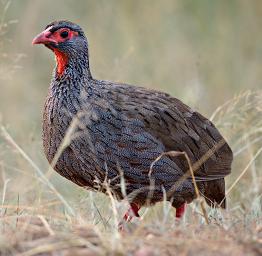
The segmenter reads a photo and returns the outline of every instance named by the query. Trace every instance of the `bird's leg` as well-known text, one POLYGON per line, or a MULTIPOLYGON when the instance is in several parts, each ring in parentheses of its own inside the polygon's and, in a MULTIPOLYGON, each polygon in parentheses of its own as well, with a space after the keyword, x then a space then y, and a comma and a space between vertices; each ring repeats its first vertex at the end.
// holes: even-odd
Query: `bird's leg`
POLYGON ((141 206, 135 203, 131 203, 130 206, 130 207, 123 217, 123 220, 118 224, 118 228, 120 231, 123 230, 123 224, 124 222, 128 223, 129 222, 134 218, 132 217, 140 217, 138 211, 140 210, 141 206))
POLYGON ((123 218, 124 221, 126 222, 130 222, 134 216, 136 217, 140 217, 138 211, 140 210, 140 206, 139 205, 135 203, 132 203, 131 202, 130 207, 126 213, 125 214, 123 218))
POLYGON ((184 203, 183 205, 178 208, 176 208, 176 218, 180 219, 181 218, 182 218, 185 212, 186 204, 184 203))

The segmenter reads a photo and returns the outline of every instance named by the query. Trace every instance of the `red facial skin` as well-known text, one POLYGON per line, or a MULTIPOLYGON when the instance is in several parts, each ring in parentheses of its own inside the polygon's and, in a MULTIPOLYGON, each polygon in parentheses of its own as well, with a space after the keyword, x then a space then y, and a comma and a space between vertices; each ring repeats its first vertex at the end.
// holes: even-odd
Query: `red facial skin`
POLYGON ((57 72, 58 76, 62 76, 64 72, 66 66, 68 62, 68 56, 64 53, 60 51, 57 49, 53 49, 54 52, 56 57, 57 65, 57 72))
POLYGON ((48 27, 48 28, 38 35, 33 39, 32 44, 43 44, 54 51, 56 57, 57 65, 57 73, 60 77, 64 72, 65 68, 68 63, 68 55, 54 46, 60 43, 66 42, 74 37, 78 36, 78 32, 70 30, 69 28, 61 28, 53 32, 50 31, 52 27, 48 27), (67 36, 62 36, 64 32, 68 32, 67 36))

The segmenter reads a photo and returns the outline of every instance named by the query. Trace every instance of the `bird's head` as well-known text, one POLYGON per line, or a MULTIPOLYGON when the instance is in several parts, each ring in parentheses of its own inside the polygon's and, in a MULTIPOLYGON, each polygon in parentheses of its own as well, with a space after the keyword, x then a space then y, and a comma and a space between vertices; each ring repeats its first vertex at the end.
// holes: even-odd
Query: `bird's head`
POLYGON ((83 31, 80 26, 69 21, 61 20, 63 21, 55 21, 47 25, 44 31, 39 34, 33 39, 32 44, 44 44, 48 48, 52 50, 55 54, 57 62, 57 71, 58 75, 62 75, 66 67, 69 63, 71 61, 73 65, 76 64, 77 60, 81 60, 85 63, 85 58, 88 66, 88 43, 83 31))

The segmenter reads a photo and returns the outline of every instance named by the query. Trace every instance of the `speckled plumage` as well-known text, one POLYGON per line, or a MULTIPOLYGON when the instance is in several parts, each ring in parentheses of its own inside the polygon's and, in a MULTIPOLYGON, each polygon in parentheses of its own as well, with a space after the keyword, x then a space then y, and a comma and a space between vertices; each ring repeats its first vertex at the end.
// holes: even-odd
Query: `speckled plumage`
MULTIPOLYGON (((54 168, 59 173, 66 178, 81 186, 105 192, 108 185, 116 197, 121 200, 124 196, 121 189, 121 179, 124 178, 126 191, 129 201, 143 205, 163 200, 165 192, 174 207, 178 208, 186 202, 190 203, 196 196, 191 178, 186 178, 179 184, 177 183, 189 169, 188 165, 184 157, 164 156, 154 164, 149 178, 150 165, 161 153, 169 151, 185 151, 193 164, 203 157, 224 138, 210 121, 175 98, 165 93, 140 87, 124 84, 93 79, 90 73, 88 55, 88 44, 83 32, 79 36, 60 45, 48 45, 48 48, 57 47, 68 55, 69 61, 63 74, 59 76, 54 70, 54 75, 45 104, 43 119, 43 140, 44 150, 48 160, 51 163, 68 130, 70 130, 70 140, 60 156, 54 168)), ((208 203, 220 203, 225 195, 224 177, 231 172, 232 152, 226 141, 195 171, 196 180, 201 193, 206 196, 208 203)), ((65 25, 70 27, 72 23, 61 21, 48 25, 54 30, 65 25)), ((82 31, 79 26, 73 24, 73 29, 82 31)), ((221 205, 225 207, 225 202, 221 205)))

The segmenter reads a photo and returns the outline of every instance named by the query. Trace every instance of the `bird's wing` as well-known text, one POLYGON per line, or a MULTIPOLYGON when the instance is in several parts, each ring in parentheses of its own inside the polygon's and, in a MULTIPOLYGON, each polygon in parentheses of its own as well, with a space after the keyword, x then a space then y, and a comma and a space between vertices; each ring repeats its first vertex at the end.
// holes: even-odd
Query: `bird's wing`
POLYGON ((151 134, 145 130, 145 126, 143 122, 136 118, 131 118, 116 109, 114 105, 110 105, 107 100, 97 99, 84 111, 78 114, 78 123, 73 137, 70 143, 70 147, 74 153, 75 157, 82 163, 91 163, 96 166, 97 176, 101 174, 99 178, 100 180, 105 173, 112 180, 123 173, 126 182, 149 185, 151 177, 159 185, 168 182, 173 183, 179 179, 184 173, 170 157, 165 156, 155 163, 150 174, 150 166, 165 149, 164 144, 151 134))
MULTIPOLYGON (((113 89, 115 93, 110 96, 114 104, 116 109, 131 119, 139 120, 143 123, 145 131, 151 135, 158 141, 162 143, 164 147, 163 151, 179 151, 186 152, 194 168, 195 173, 197 180, 209 180, 222 178, 230 173, 233 156, 230 148, 222 136, 213 124, 207 119, 200 114, 181 102, 181 101, 165 93, 127 85, 116 85, 112 84, 107 87, 113 89)), ((188 171, 188 165, 185 157, 181 156, 172 159, 180 169, 184 171, 188 171)))

